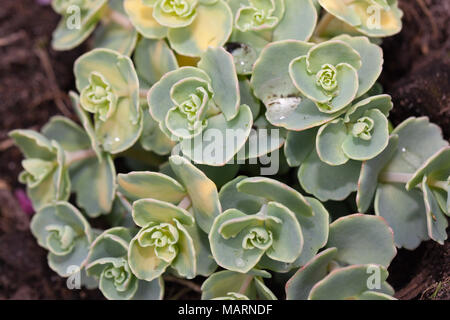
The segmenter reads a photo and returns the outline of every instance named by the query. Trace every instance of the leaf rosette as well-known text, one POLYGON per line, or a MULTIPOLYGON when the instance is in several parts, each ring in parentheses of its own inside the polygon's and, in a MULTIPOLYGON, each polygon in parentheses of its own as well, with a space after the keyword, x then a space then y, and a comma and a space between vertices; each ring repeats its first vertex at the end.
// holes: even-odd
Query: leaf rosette
POLYGON ((277 41, 289 39, 307 41, 311 36, 317 23, 317 12, 311 0, 229 0, 229 4, 233 12, 234 20, 234 29, 227 47, 233 55, 238 74, 251 74, 253 65, 261 52, 264 46, 273 41, 277 41))
POLYGON ((139 81, 132 62, 128 57, 108 49, 95 49, 78 58, 75 63, 74 68, 77 89, 80 93, 80 104, 82 108, 93 116, 95 136, 99 143, 105 151, 114 154, 121 152, 129 148, 137 141, 142 131, 142 113, 139 103, 139 81))
POLYGON ((360 214, 353 214, 338 219, 330 225, 327 249, 318 254, 309 261, 293 275, 286 285, 286 295, 288 300, 322 300, 359 299, 364 300, 393 299, 394 290, 386 281, 388 275, 387 268, 396 254, 392 231, 383 218, 360 214), (377 277, 377 282, 372 282, 377 277))
POLYGON ((448 184, 450 172, 448 165, 449 161, 448 142, 443 139, 441 130, 436 126, 430 123, 426 117, 418 118, 411 117, 403 122, 391 132, 388 145, 384 151, 376 157, 363 163, 358 183, 357 203, 359 211, 364 212, 368 211, 374 198, 374 210, 377 215, 385 218, 394 231, 396 246, 413 250, 424 240, 432 239, 442 244, 447 238, 446 229, 448 225, 447 218, 448 210, 448 184))
MULTIPOLYGON (((385 37, 393 35, 401 31, 402 25, 401 19, 404 13, 399 9, 397 0, 318 0, 320 6, 326 10, 330 14, 359 32, 370 37, 385 37)), ((325 28, 324 33, 328 32, 325 28)))
POLYGON ((232 28, 232 13, 226 1, 218 0, 124 0, 124 6, 125 10, 134 26, 145 38, 154 39, 161 39, 167 37, 172 48, 178 53, 187 56, 198 57, 210 47, 219 47, 223 45, 230 36, 232 28))
POLYGON ((77 46, 89 37, 89 36, 94 30, 107 4, 107 0, 52 0, 52 8, 63 17, 53 33, 52 47, 57 50, 68 50, 77 46))
POLYGON ((245 273, 256 266, 280 272, 287 272, 292 268, 303 264, 315 255, 319 249, 325 245, 328 233, 328 213, 318 201, 312 198, 305 199, 302 195, 293 189, 275 180, 260 177, 246 178, 241 176, 231 181, 223 187, 220 193, 220 197, 224 212, 216 218, 209 236, 213 255, 219 265, 229 270, 245 273))
POLYGON ((297 89, 305 96, 313 101, 321 112, 330 113, 335 113, 350 104, 357 97, 359 83, 357 71, 362 67, 361 57, 358 52, 345 42, 338 40, 331 40, 326 42, 318 44, 311 48, 305 56, 301 56, 291 61, 289 68, 289 72, 292 80, 297 89))
POLYGON ((343 118, 339 118, 324 125, 319 129, 316 140, 317 153, 322 161, 330 165, 340 165, 344 164, 351 159, 356 160, 367 160, 373 158, 382 152, 388 144, 389 136, 388 123, 387 116, 393 105, 390 96, 386 95, 378 95, 362 100, 351 107, 343 118))
POLYGON ((131 270, 128 261, 128 250, 129 244, 133 236, 132 230, 121 227, 115 227, 107 230, 100 234, 91 245, 88 257, 86 263, 86 271, 88 275, 94 277, 99 280, 99 288, 106 298, 113 300, 143 300, 158 300, 162 299, 164 288, 162 278, 157 278, 150 282, 137 279, 131 270))
POLYGON ((68 171, 65 165, 65 153, 62 147, 57 141, 49 139, 40 133, 30 130, 14 130, 9 134, 26 158, 21 162, 24 169, 19 176, 19 181, 27 185, 27 193, 32 202, 34 209, 39 210, 45 205, 53 201, 66 200, 69 198, 71 185, 68 171))
POLYGON ((306 42, 290 40, 274 42, 265 47, 255 64, 251 80, 251 84, 255 95, 266 105, 266 118, 273 125, 296 131, 302 131, 325 124, 346 112, 354 100, 370 92, 381 72, 383 61, 383 55, 380 47, 371 43, 367 37, 352 37, 344 35, 316 45, 306 42))
POLYGON ((184 158, 177 156, 172 156, 169 160, 172 172, 178 180, 161 173, 153 172, 132 172, 128 174, 120 174, 118 178, 119 191, 127 199, 133 203, 132 213, 135 224, 139 226, 140 230, 130 243, 129 258, 130 267, 138 278, 150 281, 160 276, 169 268, 181 276, 191 278, 199 274, 206 276, 213 272, 217 266, 212 258, 207 240, 207 235, 215 218, 221 210, 216 187, 212 181, 208 179, 204 173, 192 165, 184 158))
POLYGON ((67 277, 71 275, 75 266, 77 270, 82 269, 85 264, 91 242, 93 241, 93 232, 88 222, 76 208, 67 202, 58 201, 43 207, 33 216, 30 227, 32 233, 37 240, 39 245, 49 251, 48 256, 49 267, 63 277, 67 277))
POLYGON ((210 48, 203 55, 197 67, 183 67, 167 73, 151 88, 148 94, 148 101, 151 115, 159 124, 161 129, 170 138, 175 141, 180 141, 181 152, 188 157, 198 163, 212 165, 223 165, 232 159, 235 154, 241 149, 248 137, 253 121, 251 110, 247 105, 240 105, 239 83, 235 71, 231 55, 221 48, 210 48), (229 132, 237 133, 235 139, 227 139, 229 132), (207 137, 211 134, 218 135, 219 142, 207 137), (215 156, 211 155, 211 149, 215 150, 215 156))

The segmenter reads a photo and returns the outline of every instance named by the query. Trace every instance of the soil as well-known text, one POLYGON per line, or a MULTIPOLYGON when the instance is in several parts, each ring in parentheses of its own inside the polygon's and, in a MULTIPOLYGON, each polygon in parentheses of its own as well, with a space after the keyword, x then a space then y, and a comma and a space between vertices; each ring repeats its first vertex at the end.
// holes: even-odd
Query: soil
MULTIPOLYGON (((28 228, 30 217, 18 204, 15 193, 23 188, 16 180, 21 168, 20 162, 22 157, 18 149, 13 146, 7 134, 11 129, 22 128, 39 129, 53 115, 62 114, 73 118, 66 92, 74 88, 72 69, 74 60, 87 49, 84 45, 69 52, 55 52, 49 48, 51 33, 59 19, 49 6, 39 6, 36 0, 3 0, 0 11, 0 136, 0 299, 102 299, 101 293, 96 290, 68 290, 65 281, 48 268, 45 251, 37 245, 28 228)), ((450 137, 450 63, 449 48, 450 2, 439 0, 400 0, 400 5, 404 11, 404 27, 401 33, 383 42, 385 64, 381 81, 386 92, 392 95, 395 105, 391 119, 395 125, 411 116, 429 116, 432 121, 440 125, 446 138, 450 137)), ((396 297, 403 299, 450 299, 450 246, 448 242, 443 246, 430 241, 424 243, 414 251, 400 250, 390 268, 389 282, 397 289, 396 297)), ((196 299, 200 294, 178 283, 166 282, 166 298, 196 299)))

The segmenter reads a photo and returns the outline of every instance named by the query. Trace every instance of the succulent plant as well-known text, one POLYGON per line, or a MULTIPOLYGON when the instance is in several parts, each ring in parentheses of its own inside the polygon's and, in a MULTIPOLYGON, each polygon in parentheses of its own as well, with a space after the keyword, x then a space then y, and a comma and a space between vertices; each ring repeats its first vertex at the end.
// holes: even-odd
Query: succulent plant
POLYGON ((231 55, 221 48, 213 49, 209 48, 202 56, 197 67, 183 67, 167 73, 151 88, 148 94, 148 102, 152 117, 159 122, 160 128, 173 140, 180 141, 182 153, 199 163, 214 165, 222 165, 230 161, 233 157, 243 146, 249 134, 253 121, 251 110, 247 105, 240 105, 240 96, 238 79, 234 67, 231 55), (222 142, 224 152, 216 156, 209 156, 207 139, 201 135, 205 131, 221 133, 222 138, 226 138, 228 131, 238 132, 235 146, 228 145, 226 140, 222 142), (200 139, 202 143, 196 143, 200 139))
POLYGON ((32 233, 36 238, 39 245, 49 251, 48 256, 49 266, 62 277, 66 277, 72 274, 71 267, 84 268, 89 251, 89 247, 93 240, 94 234, 88 222, 78 210, 71 204, 63 201, 59 201, 42 207, 33 217, 30 227, 32 233))
POLYGON ((220 0, 124 0, 124 6, 125 10, 135 28, 145 37, 151 39, 156 39, 167 38, 172 48, 180 54, 187 56, 192 56, 197 57, 210 46, 215 47, 220 47, 226 42, 232 30, 232 16, 231 11, 226 1, 220 0))
POLYGON ((132 230, 121 227, 115 227, 107 230, 100 234, 91 245, 88 257, 86 263, 86 271, 88 275, 93 276, 99 279, 99 288, 107 299, 122 300, 128 300, 133 299, 138 300, 147 299, 156 300, 162 298, 164 289, 162 278, 157 278, 150 282, 137 279, 131 270, 128 260, 128 252, 129 244, 133 236, 132 230))
MULTIPOLYGON (((402 14, 395 0, 89 0, 53 1, 53 8, 63 16, 53 36, 53 48, 60 50, 72 49, 93 34, 89 43, 94 49, 77 58, 74 69, 77 92, 68 93, 79 124, 65 117, 55 116, 39 131, 15 130, 9 134, 24 155, 19 180, 25 184, 36 213, 30 227, 40 246, 48 250, 49 267, 63 277, 81 277, 84 287, 97 287, 107 299, 163 299, 165 280, 202 282, 200 298, 220 300, 273 300, 284 287, 287 299, 393 299, 394 291, 386 281, 389 267, 398 247, 413 249, 428 238, 442 244, 447 238, 450 197, 450 147, 438 128, 425 118, 409 118, 394 129, 388 118, 394 103, 377 82, 383 68, 383 54, 379 38, 399 32, 402 14)), ((200 292, 196 283, 189 286, 200 292)))

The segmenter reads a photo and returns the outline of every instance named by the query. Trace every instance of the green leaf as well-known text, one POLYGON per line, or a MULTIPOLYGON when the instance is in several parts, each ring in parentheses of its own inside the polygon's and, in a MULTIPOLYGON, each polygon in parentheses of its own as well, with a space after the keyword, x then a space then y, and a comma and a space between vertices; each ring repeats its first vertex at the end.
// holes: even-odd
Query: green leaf
POLYGON ((375 83, 381 73, 383 64, 383 51, 378 45, 371 43, 367 37, 354 37, 344 34, 334 38, 334 40, 339 40, 348 44, 360 54, 362 64, 361 68, 357 71, 359 83, 357 97, 359 97, 366 93, 375 83))
POLYGON ((443 181, 447 180, 450 175, 450 147, 446 146, 441 149, 432 156, 414 173, 412 179, 411 177, 406 186, 407 190, 410 190, 419 184, 423 178, 425 176, 436 181, 443 181))
POLYGON ((85 210, 89 217, 94 218, 102 214, 107 214, 111 211, 116 189, 116 173, 113 161, 110 155, 103 153, 101 162, 95 156, 84 160, 77 163, 72 167, 70 172, 73 188, 77 195, 77 205, 85 210))
POLYGON ((443 245, 448 236, 446 230, 448 226, 448 222, 431 189, 428 184, 428 177, 424 176, 422 184, 422 189, 424 197, 424 202, 426 211, 427 223, 427 228, 429 237, 442 245, 443 245))
POLYGON ((185 158, 178 156, 171 156, 169 159, 170 165, 172 169, 184 186, 191 200, 195 219, 200 228, 207 233, 209 233, 215 217, 220 214, 221 210, 217 189, 214 183, 201 171, 194 166, 185 158))
POLYGON ((372 270, 378 270, 380 277, 380 282, 384 282, 388 276, 387 270, 382 266, 371 264, 367 264, 365 265, 358 265, 350 266, 338 269, 332 272, 319 282, 312 288, 308 298, 310 300, 338 300, 361 299, 366 299, 374 296, 367 294, 367 291, 373 291, 369 289, 370 277, 374 277, 376 274, 372 275, 370 271, 372 270))
POLYGON ((184 187, 174 179, 166 175, 155 172, 131 172, 127 174, 118 174, 118 191, 124 194, 129 200, 134 201, 139 199, 150 198, 177 204, 187 195, 184 187))
POLYGON ((74 151, 86 149, 90 148, 91 144, 90 140, 86 133, 74 122, 68 118, 60 116, 53 116, 50 120, 42 129, 42 134, 48 138, 48 139, 57 141, 65 151, 74 151))
POLYGON ((182 224, 191 225, 194 223, 194 219, 192 215, 184 209, 176 206, 170 203, 154 199, 140 199, 133 202, 133 212, 132 210, 133 219, 138 226, 142 227, 146 227, 150 223, 154 222, 159 223, 171 223, 175 219, 182 224))
POLYGON ((154 119, 160 123, 160 126, 164 124, 168 111, 175 105, 171 98, 171 88, 179 81, 190 77, 195 78, 199 78, 208 82, 210 82, 210 78, 203 70, 193 67, 182 67, 173 71, 166 73, 150 90, 147 97, 151 115, 154 119))
POLYGON ((123 3, 124 8, 131 22, 138 32, 146 38, 153 39, 160 39, 165 38, 167 34, 168 28, 159 24, 153 17, 153 8, 149 6, 144 4, 142 0, 125 0, 123 3))
POLYGON ((379 176, 380 173, 393 156, 397 149, 398 143, 398 136, 394 134, 389 139, 388 145, 384 151, 376 157, 370 160, 363 162, 359 179, 356 201, 359 212, 365 213, 369 208, 371 204, 377 188, 379 176))
POLYGON ((283 262, 290 263, 294 262, 301 254, 303 247, 303 237, 302 230, 295 214, 286 207, 279 203, 273 202, 269 202, 267 206, 267 216, 279 219, 276 223, 271 219, 266 221, 266 228, 272 232, 273 240, 272 246, 268 248, 266 252, 267 256, 272 259, 283 262))
POLYGON ((328 240, 329 224, 329 214, 325 207, 319 201, 314 198, 306 197, 307 202, 311 205, 314 213, 312 217, 308 217, 297 215, 297 219, 301 227, 304 241, 303 248, 301 254, 293 264, 296 267, 306 265, 322 247, 324 247, 328 240))
POLYGON ((44 136, 37 132, 31 130, 25 129, 20 129, 18 130, 14 130, 9 133, 9 135, 25 156, 27 158, 36 158, 44 160, 51 160, 55 159, 55 151, 52 146, 50 141, 44 136))
POLYGON ((283 17, 273 31, 273 41, 290 39, 306 41, 312 36, 317 22, 318 14, 312 2, 308 0, 284 0, 285 8, 283 17))
POLYGON ((176 143, 171 140, 167 136, 160 128, 158 122, 153 119, 147 107, 145 107, 143 111, 143 128, 141 136, 139 141, 143 149, 147 151, 151 151, 159 155, 168 155, 176 143))
MULTIPOLYGON (((125 150, 132 146, 140 136, 142 129, 142 120, 141 109, 139 105, 139 85, 138 78, 133 65, 131 59, 114 51, 107 49, 95 49, 78 58, 75 63, 74 68, 77 89, 82 95, 92 90, 92 74, 101 75, 110 85, 111 94, 117 102, 116 110, 111 113, 107 119, 102 120, 102 115, 96 112, 95 131, 98 140, 102 143, 104 149, 109 152, 114 154, 125 150)), ((86 109, 82 99, 81 104, 86 109)))
POLYGON ((106 24, 101 24, 95 31, 93 41, 93 48, 107 48, 118 52, 124 55, 129 56, 131 55, 135 48, 138 36, 137 32, 133 27, 126 28, 119 24, 112 22, 106 24))
POLYGON ((237 183, 237 191, 263 198, 267 201, 273 201, 281 204, 285 206, 297 216, 304 216, 311 217, 313 214, 312 208, 302 195, 298 192, 290 187, 276 180, 263 177, 254 177, 250 178, 247 178, 237 183))
POLYGON ((242 291, 244 292, 240 293, 253 300, 259 299, 260 300, 275 300, 276 298, 264 284, 260 278, 250 274, 237 273, 232 271, 225 270, 213 274, 203 282, 201 289, 202 289, 202 300, 208 300, 221 297, 225 297, 229 295, 229 293, 237 293, 242 291), (247 282, 249 286, 243 287, 247 282))
POLYGON ((374 158, 379 154, 387 147, 389 138, 388 121, 385 115, 378 109, 367 110, 364 116, 369 118, 374 122, 374 126, 371 132, 371 136, 370 140, 364 140, 349 134, 346 138, 342 145, 342 149, 349 158, 356 160, 365 160, 374 158))
POLYGON ((63 16, 53 33, 52 38, 52 47, 56 50, 69 50, 77 46, 87 39, 94 30, 98 21, 100 20, 103 9, 107 1, 105 0, 96 0, 92 1, 89 1, 88 4, 78 8, 68 7, 60 11, 63 16), (78 21, 80 25, 77 27, 78 21))
POLYGON ((402 184, 387 184, 379 183, 376 193, 374 205, 376 214, 384 218, 393 230, 394 234, 395 243, 397 247, 404 247, 410 250, 417 248, 422 241, 430 239, 427 231, 426 210, 424 204, 423 197, 420 191, 416 190, 406 191, 402 184))
POLYGON ((343 150, 343 144, 347 137, 347 127, 342 118, 340 118, 330 122, 326 124, 320 128, 317 134, 316 143, 316 150, 319 157, 322 161, 329 165, 333 166, 337 166, 345 164, 349 159, 349 158, 343 150))
MULTIPOLYGON (((388 2, 389 10, 382 9, 383 5, 378 8, 374 6, 373 2, 367 1, 361 1, 350 6, 342 0, 318 0, 321 6, 327 11, 340 20, 354 27, 358 31, 370 37, 384 37, 391 36, 401 31, 402 25, 401 19, 404 13, 398 8, 398 4, 396 0, 388 2), (377 25, 377 21, 374 21, 374 14, 378 15, 377 20, 379 20, 381 24, 377 25)), ((379 0, 377 4, 379 7, 379 0)))
POLYGON ((220 47, 226 42, 230 35, 232 30, 233 18, 232 13, 227 3, 223 0, 219 0, 208 5, 199 5, 196 10, 197 15, 193 23, 188 26, 180 28, 170 28, 168 34, 168 39, 173 49, 178 53, 187 56, 198 57, 210 47, 220 47))
POLYGON ((138 43, 134 55, 134 61, 139 78, 143 81, 141 81, 141 87, 144 80, 147 86, 150 87, 162 78, 165 74, 178 68, 178 63, 173 52, 164 40, 148 39, 142 38, 138 43))
POLYGON ((357 70, 361 68, 362 64, 361 57, 359 53, 348 44, 342 41, 336 40, 330 40, 316 45, 308 51, 307 58, 307 70, 312 73, 317 73, 321 69, 324 64, 330 64, 334 66, 341 64, 347 64, 357 70))
POLYGON ((242 105, 239 109, 239 114, 228 122, 222 113, 212 117, 208 118, 208 123, 202 134, 197 136, 192 139, 186 140, 181 141, 181 149, 184 155, 196 162, 200 164, 205 164, 213 166, 222 166, 229 162, 244 145, 247 140, 251 130, 253 122, 251 111, 248 106, 242 105))
POLYGON ((237 114, 239 110, 240 102, 239 84, 232 56, 222 48, 212 48, 210 47, 202 54, 201 59, 198 64, 198 67, 204 70, 211 77, 211 84, 214 94, 213 99, 216 104, 224 115, 227 121, 233 119, 237 114))
POLYGON ((314 147, 317 133, 317 130, 313 128, 301 132, 289 131, 286 140, 284 147, 284 152, 286 156, 287 161, 290 167, 296 167, 300 166, 303 162, 309 155, 312 151, 314 147))
POLYGON ((255 96, 264 102, 268 111, 272 106, 277 107, 276 103, 285 109, 289 109, 289 105, 285 104, 283 99, 294 97, 298 97, 299 93, 297 89, 294 85, 289 75, 289 65, 294 58, 301 56, 306 55, 308 51, 313 45, 302 41, 285 40, 271 43, 264 48, 254 66, 253 73, 251 80, 251 86, 253 87, 255 96))
POLYGON ((253 214, 257 213, 265 202, 264 198, 250 194, 238 191, 237 186, 239 183, 247 178, 246 176, 238 176, 238 177, 230 181, 222 187, 219 193, 219 196, 223 211, 234 208, 243 212, 247 214, 253 214))
POLYGON ((89 246, 93 239, 93 235, 90 225, 78 210, 69 203, 60 201, 61 202, 54 202, 43 207, 34 215, 31 221, 30 228, 32 233, 36 238, 39 245, 49 250, 53 250, 53 238, 63 249, 67 248, 66 253, 58 255, 49 252, 49 266, 62 277, 66 277, 70 275, 69 267, 75 265, 80 268, 83 267, 88 254, 89 246), (72 231, 69 233, 60 233, 64 230, 65 232, 72 231))
POLYGON ((236 209, 229 209, 221 214, 214 220, 209 237, 212 253, 217 263, 224 268, 233 271, 245 273, 252 269, 258 262, 264 254, 265 250, 255 247, 252 249, 243 249, 243 243, 244 239, 247 235, 246 230, 243 230, 233 237, 229 238, 224 238, 220 231, 223 224, 227 222, 232 222, 236 219, 249 217, 247 215, 236 209))
POLYGON ((342 200, 348 197, 351 193, 357 189, 357 184, 361 166, 361 163, 352 160, 341 166, 330 166, 320 160, 315 150, 313 150, 306 160, 301 165, 298 172, 298 178, 301 185, 305 191, 313 195, 322 201, 333 200, 342 200), (333 180, 329 178, 333 176, 333 180))
POLYGON ((416 118, 411 117, 401 123, 392 133, 399 136, 398 148, 393 158, 385 168, 383 173, 411 174, 424 164, 426 160, 434 154, 440 149, 448 145, 448 142, 443 139, 441 129, 436 125, 429 122, 428 118, 424 117, 416 118))
POLYGON ((358 264, 367 264, 371 263, 381 265, 387 268, 392 260, 395 256, 397 251, 394 244, 393 232, 389 227, 384 219, 369 215, 355 214, 339 218, 330 225, 327 247, 334 247, 338 249, 338 252, 334 259, 343 265, 358 264))
POLYGON ((175 220, 176 225, 179 231, 178 249, 178 253, 176 257, 172 263, 172 267, 176 270, 179 275, 188 279, 191 279, 195 277, 197 273, 197 262, 195 248, 193 240, 184 226, 175 220))
POLYGON ((298 270, 288 281, 286 284, 286 300, 307 300, 309 296, 310 292, 314 285, 324 278, 328 273, 330 264, 338 252, 336 248, 330 248, 323 251, 317 255, 303 267, 298 270))

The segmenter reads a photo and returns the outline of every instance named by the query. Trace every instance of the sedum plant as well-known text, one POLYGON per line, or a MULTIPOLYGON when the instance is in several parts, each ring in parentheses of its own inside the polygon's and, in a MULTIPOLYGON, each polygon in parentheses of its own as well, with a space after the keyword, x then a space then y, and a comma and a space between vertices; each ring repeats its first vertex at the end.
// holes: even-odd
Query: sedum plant
POLYGON ((62 277, 80 278, 81 285, 99 289, 107 299, 163 299, 166 281, 196 282, 203 299, 238 300, 274 300, 284 290, 286 299, 365 299, 369 300, 394 299, 394 289, 387 283, 388 269, 399 248, 413 249, 429 238, 441 244, 447 239, 450 175, 450 149, 439 128, 424 118, 409 118, 394 128, 388 117, 394 103, 377 82, 383 68, 382 38, 400 32, 402 14, 395 0, 346 1, 329 0, 54 0, 51 5, 63 17, 53 36, 52 46, 59 50, 71 49, 87 39, 91 50, 78 57, 74 66, 76 90, 69 93, 75 119, 55 115, 39 132, 17 129, 9 134, 24 155, 19 181, 25 184, 35 211, 30 227, 40 246, 47 250, 49 267, 62 277), (273 165, 274 171, 263 170, 273 165))

